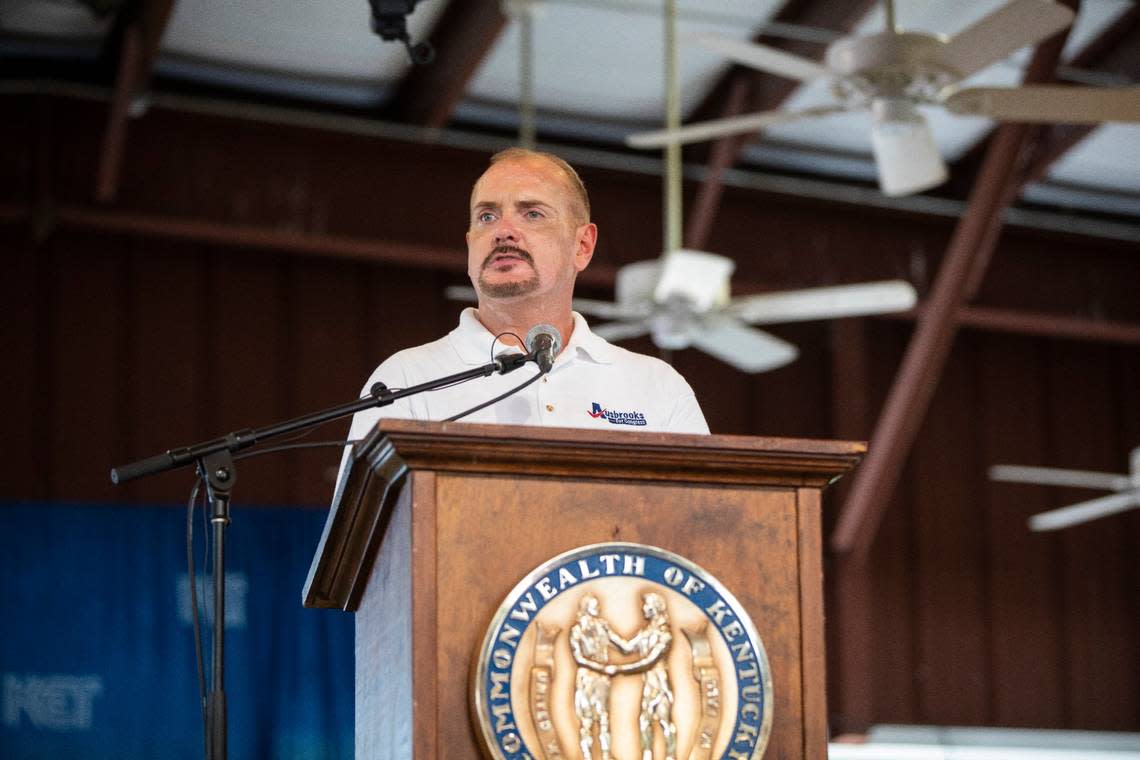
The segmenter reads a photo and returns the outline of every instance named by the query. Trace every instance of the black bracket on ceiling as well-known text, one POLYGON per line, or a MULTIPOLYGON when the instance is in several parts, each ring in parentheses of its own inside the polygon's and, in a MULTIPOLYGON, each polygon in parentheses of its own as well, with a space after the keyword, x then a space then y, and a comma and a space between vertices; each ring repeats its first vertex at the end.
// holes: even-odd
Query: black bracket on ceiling
POLYGON ((385 41, 403 41, 411 60, 416 65, 427 65, 435 59, 435 50, 429 42, 425 41, 413 44, 410 39, 407 29, 406 18, 422 0, 369 0, 372 12, 372 30, 385 41))

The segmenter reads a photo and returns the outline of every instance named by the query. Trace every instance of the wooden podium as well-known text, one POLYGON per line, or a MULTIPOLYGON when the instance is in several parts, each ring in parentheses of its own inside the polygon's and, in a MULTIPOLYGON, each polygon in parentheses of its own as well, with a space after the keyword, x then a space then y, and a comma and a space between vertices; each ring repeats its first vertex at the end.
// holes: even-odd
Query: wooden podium
POLYGON ((304 590, 305 606, 339 608, 356 613, 356 758, 478 758, 484 750, 469 705, 470 678, 477 649, 498 606, 519 580, 553 556, 580 546, 615 540, 658 546, 695 562, 721 581, 748 611, 766 647, 774 686, 774 718, 766 758, 825 758, 827 753, 820 491, 857 463, 865 448, 858 443, 767 438, 681 435, 387 420, 357 449, 344 488, 332 508, 304 590))

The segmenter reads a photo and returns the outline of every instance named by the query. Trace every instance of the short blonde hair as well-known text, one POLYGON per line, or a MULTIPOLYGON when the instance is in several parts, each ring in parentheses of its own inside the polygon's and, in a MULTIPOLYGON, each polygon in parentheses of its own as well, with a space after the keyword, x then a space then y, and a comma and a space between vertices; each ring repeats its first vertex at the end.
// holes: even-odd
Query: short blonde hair
POLYGON ((498 152, 491 156, 489 164, 493 165, 501 161, 516 160, 529 160, 538 159, 545 160, 555 165, 564 175, 577 203, 577 211, 581 223, 590 223, 591 209, 588 194, 583 182, 574 168, 562 158, 552 153, 533 150, 516 146, 508 148, 498 152))

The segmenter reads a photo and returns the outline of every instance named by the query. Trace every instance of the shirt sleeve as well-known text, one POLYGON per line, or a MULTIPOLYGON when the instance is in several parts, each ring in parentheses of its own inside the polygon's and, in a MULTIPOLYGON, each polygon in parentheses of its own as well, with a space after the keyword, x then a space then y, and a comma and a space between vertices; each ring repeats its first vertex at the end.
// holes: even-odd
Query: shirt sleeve
POLYGON ((665 365, 667 371, 672 377, 672 382, 665 387, 671 387, 674 400, 673 408, 668 421, 667 432, 695 434, 709 434, 709 428, 693 391, 686 380, 671 366, 665 365))
MULTIPOLYGON (((354 443, 361 441, 369 435, 381 419, 417 419, 409 398, 404 398, 384 407, 363 410, 353 415, 348 434, 349 445, 346 445, 343 452, 333 496, 333 504, 339 500, 347 467, 354 448, 354 443)), ((360 397, 364 398, 370 395, 372 386, 378 382, 382 382, 390 389, 397 389, 407 387, 407 372, 398 354, 391 357, 380 365, 368 379, 361 390, 360 397)))
POLYGON ((687 393, 682 394, 678 397, 669 421, 668 432, 700 434, 709 434, 710 430, 694 394, 690 388, 687 393))

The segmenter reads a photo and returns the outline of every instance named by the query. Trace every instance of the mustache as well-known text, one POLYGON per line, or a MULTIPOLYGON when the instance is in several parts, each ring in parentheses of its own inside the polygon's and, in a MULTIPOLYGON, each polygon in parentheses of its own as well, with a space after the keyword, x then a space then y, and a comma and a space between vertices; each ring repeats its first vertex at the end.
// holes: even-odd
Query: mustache
POLYGON ((487 268, 496 255, 507 253, 516 255, 529 264, 533 265, 533 257, 526 250, 510 245, 501 245, 494 248, 485 259, 482 265, 481 269, 487 268))

